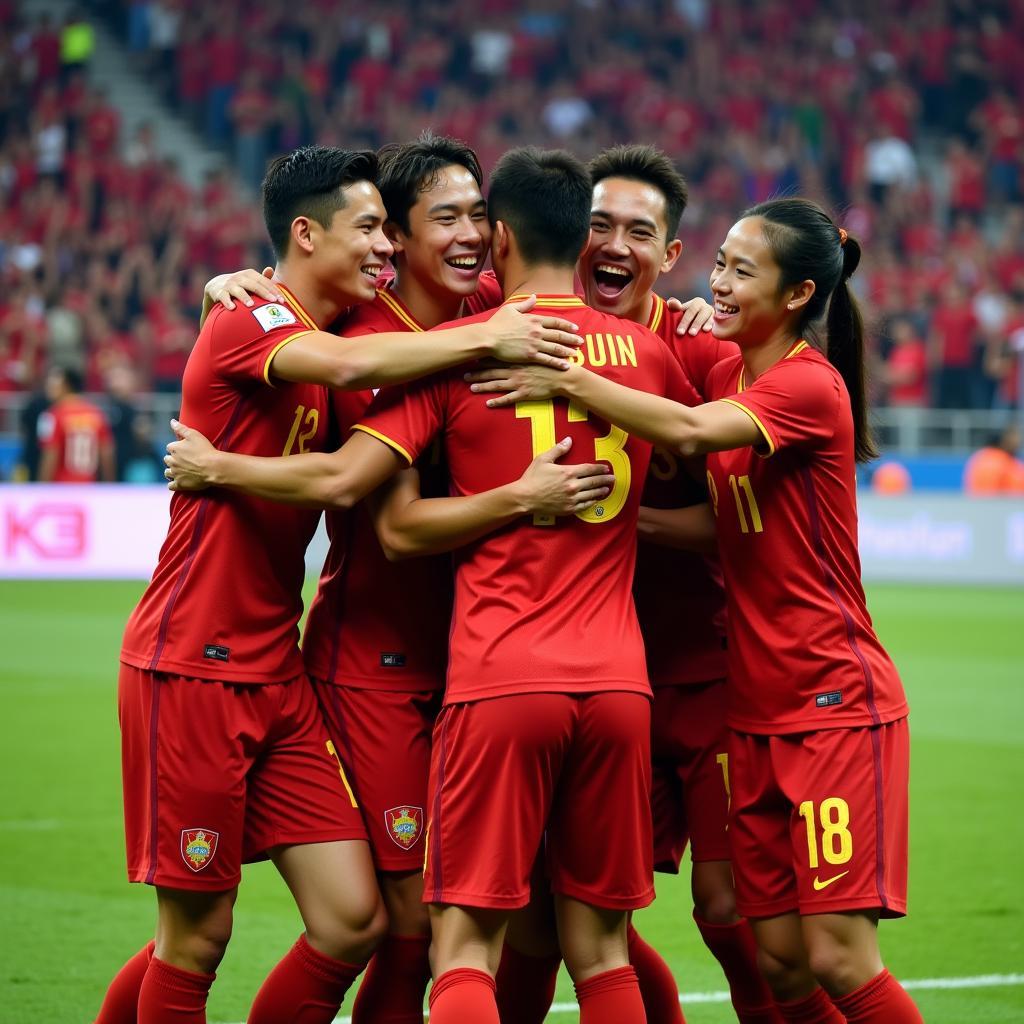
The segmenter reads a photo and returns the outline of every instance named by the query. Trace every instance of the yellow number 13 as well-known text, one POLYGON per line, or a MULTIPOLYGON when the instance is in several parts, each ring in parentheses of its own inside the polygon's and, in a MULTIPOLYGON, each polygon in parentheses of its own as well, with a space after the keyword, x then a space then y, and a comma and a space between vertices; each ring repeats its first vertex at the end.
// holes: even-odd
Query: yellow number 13
MULTIPOLYGON (((629 434, 612 424, 608 434, 594 439, 595 460, 607 462, 615 476, 615 482, 611 491, 605 499, 585 511, 574 513, 582 521, 595 524, 607 522, 620 513, 628 497, 631 478, 631 466, 625 449, 629 434)), ((556 444, 553 399, 515 403, 516 417, 530 419, 533 458, 556 444)), ((583 422, 587 420, 587 412, 571 404, 568 409, 568 421, 583 422)), ((552 525, 555 520, 552 516, 534 515, 534 525, 552 525)))

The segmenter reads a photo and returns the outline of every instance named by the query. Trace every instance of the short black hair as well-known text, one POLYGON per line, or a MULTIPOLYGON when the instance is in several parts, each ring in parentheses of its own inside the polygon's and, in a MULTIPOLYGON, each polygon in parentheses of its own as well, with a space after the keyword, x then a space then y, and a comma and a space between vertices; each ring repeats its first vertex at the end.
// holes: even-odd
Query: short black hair
POLYGON ((297 216, 306 216, 328 229, 335 213, 346 206, 345 188, 359 181, 375 182, 377 171, 377 157, 372 151, 354 151, 331 147, 310 145, 276 158, 269 164, 262 186, 264 220, 275 254, 279 260, 286 255, 293 221, 297 216))
POLYGON ((522 258, 529 263, 574 266, 586 243, 589 231, 592 196, 592 183, 587 169, 576 157, 564 150, 541 150, 532 146, 509 150, 498 162, 491 176, 488 213, 492 225, 500 220, 508 224, 515 236, 522 258))
POLYGON ((81 394, 84 387, 84 377, 81 371, 74 367, 61 363, 52 365, 47 373, 59 375, 68 391, 74 394, 81 394))
POLYGON ((665 198, 667 235, 669 242, 676 237, 681 217, 688 203, 688 187, 684 178, 667 155, 656 147, 644 144, 623 144, 609 148, 592 159, 588 166, 594 185, 607 178, 615 177, 638 181, 656 188, 665 198))
POLYGON ((436 135, 428 129, 412 142, 388 144, 379 149, 377 155, 379 166, 377 184, 389 219, 397 224, 404 232, 409 233, 409 212, 418 200, 420 194, 436 186, 444 169, 452 165, 464 167, 473 177, 478 185, 482 186, 483 176, 479 160, 474 150, 465 142, 451 137, 436 135))

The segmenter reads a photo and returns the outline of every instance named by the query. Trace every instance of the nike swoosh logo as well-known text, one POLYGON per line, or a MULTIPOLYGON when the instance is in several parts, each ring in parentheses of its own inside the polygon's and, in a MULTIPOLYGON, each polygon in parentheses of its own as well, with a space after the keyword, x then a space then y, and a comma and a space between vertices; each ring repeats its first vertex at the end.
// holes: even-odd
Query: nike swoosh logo
POLYGON ((849 869, 823 881, 820 881, 817 876, 814 877, 813 886, 815 891, 820 891, 837 881, 849 873, 849 869))

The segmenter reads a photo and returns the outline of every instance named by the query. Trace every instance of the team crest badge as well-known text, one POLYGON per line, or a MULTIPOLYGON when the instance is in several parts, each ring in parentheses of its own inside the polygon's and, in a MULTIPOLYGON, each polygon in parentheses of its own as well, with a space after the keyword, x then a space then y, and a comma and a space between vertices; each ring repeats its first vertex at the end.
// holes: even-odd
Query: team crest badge
POLYGON ((385 821, 388 828, 388 834, 399 847, 405 850, 411 849, 419 839, 422 831, 423 811, 421 807, 406 805, 402 805, 385 811, 385 821))
POLYGON ((183 829, 181 833, 181 842, 180 847, 182 856, 187 866, 193 871, 197 873, 209 865, 216 853, 220 833, 211 830, 198 828, 199 829, 183 829))

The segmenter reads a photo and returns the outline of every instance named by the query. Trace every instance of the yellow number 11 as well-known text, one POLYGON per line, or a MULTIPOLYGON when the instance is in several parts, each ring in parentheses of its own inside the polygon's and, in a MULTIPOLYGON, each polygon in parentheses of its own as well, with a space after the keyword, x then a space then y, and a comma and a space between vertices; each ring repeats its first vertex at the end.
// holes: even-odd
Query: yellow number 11
MULTIPOLYGON (((607 522, 620 513, 628 497, 631 478, 631 466, 625 449, 629 434, 612 424, 608 434, 594 439, 595 461, 608 462, 616 478, 611 492, 605 499, 585 511, 574 513, 582 521, 593 524, 607 522)), ((515 403, 516 417, 530 419, 533 458, 556 444, 555 430, 554 403, 551 399, 515 403)), ((568 410, 568 421, 573 422, 586 422, 587 412, 570 403, 568 410)), ((540 526, 554 525, 555 516, 534 515, 534 524, 540 526)))

